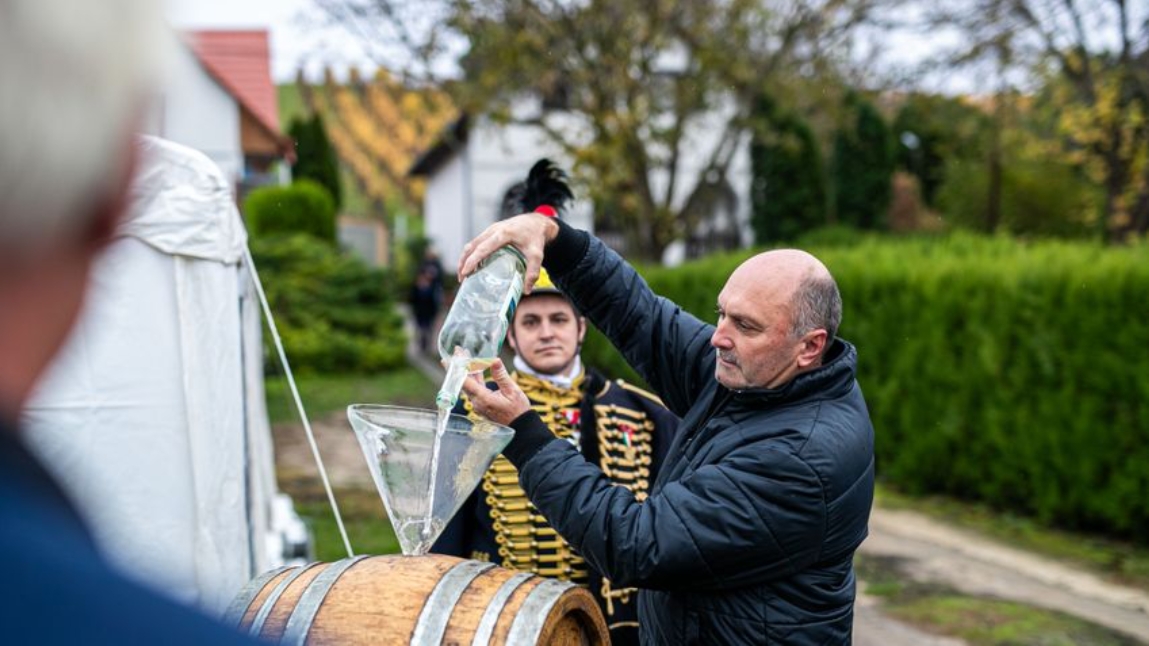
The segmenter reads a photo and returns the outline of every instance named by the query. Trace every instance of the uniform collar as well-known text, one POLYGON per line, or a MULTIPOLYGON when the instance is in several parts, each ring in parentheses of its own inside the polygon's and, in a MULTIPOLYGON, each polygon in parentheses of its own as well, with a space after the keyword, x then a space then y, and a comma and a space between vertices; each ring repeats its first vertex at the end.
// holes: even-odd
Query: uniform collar
POLYGON ((823 397, 835 397, 841 395, 851 387, 855 379, 857 355, 855 346, 837 337, 826 355, 823 365, 811 371, 799 375, 780 387, 734 391, 736 399, 750 401, 768 401, 772 403, 787 403, 801 400, 816 396, 823 397))
POLYGON ((532 368, 516 354, 513 359, 513 364, 516 371, 552 385, 561 390, 568 390, 577 387, 581 382, 584 376, 584 372, 579 355, 575 354, 570 377, 559 375, 550 375, 539 373, 532 368))

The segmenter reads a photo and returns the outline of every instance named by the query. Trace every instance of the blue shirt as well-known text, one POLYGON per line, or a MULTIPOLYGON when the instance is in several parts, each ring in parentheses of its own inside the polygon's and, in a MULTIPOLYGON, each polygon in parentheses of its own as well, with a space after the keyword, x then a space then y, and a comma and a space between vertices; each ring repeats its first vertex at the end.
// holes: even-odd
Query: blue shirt
POLYGON ((133 644, 198 645, 257 644, 191 608, 180 605, 130 581, 110 568, 102 558, 81 519, 56 483, 20 442, 16 433, 0 422, 0 556, 3 562, 4 580, 0 588, 0 642, 15 645, 133 644))

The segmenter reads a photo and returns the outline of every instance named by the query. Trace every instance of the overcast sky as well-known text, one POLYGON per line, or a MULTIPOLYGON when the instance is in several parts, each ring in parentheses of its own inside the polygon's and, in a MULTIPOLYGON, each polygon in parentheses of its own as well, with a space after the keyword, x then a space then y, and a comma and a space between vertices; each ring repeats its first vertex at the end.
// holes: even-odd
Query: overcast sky
MULTIPOLYGON (((319 80, 325 65, 331 66, 339 78, 345 78, 346 70, 353 64, 366 71, 373 68, 372 62, 355 40, 337 27, 325 26, 324 14, 309 0, 164 0, 169 21, 178 29, 226 28, 267 28, 270 33, 273 78, 277 82, 292 82, 298 69, 303 68, 310 79, 319 80)), ((895 39, 899 44, 891 48, 888 33, 879 40, 886 51, 879 58, 878 68, 888 73, 922 59, 923 53, 938 45, 938 40, 924 37, 901 36, 895 39)), ((938 84, 926 83, 934 89, 952 92, 978 91, 977 82, 967 76, 953 75, 938 84)))
POLYGON ((326 64, 341 70, 352 64, 367 66, 369 62, 355 42, 336 28, 323 27, 323 15, 309 0, 165 0, 167 19, 178 29, 206 29, 265 28, 269 30, 272 58, 272 75, 277 82, 293 81, 297 69, 303 67, 314 79, 326 64))

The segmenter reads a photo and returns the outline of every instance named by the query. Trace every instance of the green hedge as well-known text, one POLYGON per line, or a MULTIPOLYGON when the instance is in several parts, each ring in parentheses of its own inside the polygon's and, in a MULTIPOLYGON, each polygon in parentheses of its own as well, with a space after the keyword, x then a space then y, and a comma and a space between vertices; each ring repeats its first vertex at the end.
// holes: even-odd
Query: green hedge
MULTIPOLYGON (((1114 249, 1082 243, 1023 242, 962 236, 928 240, 885 241, 867 237, 854 246, 812 248, 836 276, 843 294, 845 311, 841 335, 859 346, 859 376, 876 428, 879 475, 910 493, 936 492, 983 501, 1065 527, 1100 531, 1146 540, 1149 528, 1149 326, 1144 319, 1149 306, 1149 249, 1144 245, 1114 249)), ((653 288, 711 321, 714 298, 729 272, 750 252, 714 258, 677 269, 644 271, 653 288)), ((618 356, 599 337, 588 342, 587 362, 620 374, 618 356)))
MULTIPOLYGON (((393 278, 386 272, 371 268, 358 258, 342 254, 332 246, 305 234, 252 239, 251 249, 293 371, 297 373, 374 373, 405 366, 406 337, 402 316, 395 310, 393 278)), ((269 347, 268 373, 277 373, 279 360, 269 347)), ((271 344, 268 334, 264 343, 271 344)))
POLYGON ((253 238, 296 233, 305 233, 332 244, 336 242, 336 204, 330 192, 322 185, 312 180, 304 179, 287 186, 265 186, 253 189, 244 201, 243 210, 249 232, 253 238))

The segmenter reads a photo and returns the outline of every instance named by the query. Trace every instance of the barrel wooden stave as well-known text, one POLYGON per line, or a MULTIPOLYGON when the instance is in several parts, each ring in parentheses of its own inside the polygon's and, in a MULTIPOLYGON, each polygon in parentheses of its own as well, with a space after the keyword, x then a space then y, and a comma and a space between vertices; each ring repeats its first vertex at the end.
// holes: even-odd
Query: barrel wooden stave
MULTIPOLYGON (((421 621, 425 638, 428 617, 442 621, 441 613, 449 613, 440 644, 472 645, 483 621, 495 617, 488 644, 506 645, 524 604, 538 606, 543 598, 539 586, 549 580, 510 570, 446 556, 433 555, 422 557, 387 556, 366 558, 353 564, 333 582, 308 629, 306 644, 320 646, 330 644, 350 645, 411 643, 421 621), (482 570, 466 585, 454 606, 425 609, 426 603, 454 567, 462 566, 482 570), (506 597, 502 607, 489 610, 493 599, 501 594, 506 597), (504 586, 515 586, 512 592, 500 591, 504 586)), ((536 643, 560 646, 609 644, 607 626, 593 597, 584 589, 570 586, 557 595, 544 617, 530 618, 539 623, 536 643)), ((267 581, 242 614, 241 629, 248 630, 278 586, 291 577, 296 577, 281 593, 268 613, 259 637, 279 643, 302 597, 331 564, 320 563, 300 572, 294 567, 267 581)), ((554 581, 543 587, 552 595, 556 594, 554 581)), ((525 626, 518 626, 520 636, 525 626)))
POLYGON ((395 556, 369 558, 358 564, 332 588, 316 616, 308 636, 308 644, 393 644, 410 643, 415 625, 426 599, 437 583, 456 563, 439 559, 422 559, 395 556))
POLYGON ((296 607, 302 595, 321 573, 332 564, 326 563, 319 563, 307 567, 301 572, 297 572, 298 576, 286 587, 272 608, 262 629, 259 633, 261 639, 278 642, 283 636, 288 621, 292 612, 296 607))
POLYGON ((609 646, 609 632, 600 608, 591 593, 582 588, 577 588, 559 598, 549 615, 555 619, 544 624, 537 643, 558 646, 584 646, 589 643, 609 646), (588 642, 587 636, 596 634, 598 630, 603 631, 599 635, 600 642, 588 642))
MULTIPOLYGON (((469 645, 473 642, 481 617, 485 614, 494 591, 514 576, 517 572, 504 568, 492 568, 478 577, 466 591, 454 608, 448 628, 444 635, 444 644, 469 645)), ((507 599, 498 615, 492 633, 491 644, 505 644, 512 623, 523 602, 543 580, 537 577, 531 577, 517 587, 507 599)))

